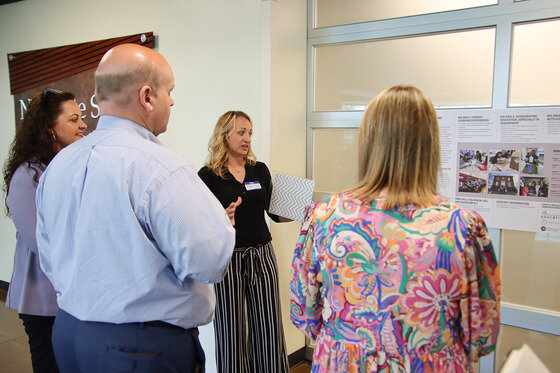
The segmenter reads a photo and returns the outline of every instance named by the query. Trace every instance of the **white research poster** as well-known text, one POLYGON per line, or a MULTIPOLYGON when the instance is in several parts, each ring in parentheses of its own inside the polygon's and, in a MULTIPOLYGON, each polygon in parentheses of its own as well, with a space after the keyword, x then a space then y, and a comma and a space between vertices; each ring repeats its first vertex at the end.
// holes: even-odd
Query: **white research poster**
POLYGON ((483 217, 489 227, 527 231, 560 232, 560 108, 541 108, 478 109, 438 110, 440 133, 442 168, 439 184, 440 193, 467 209, 476 211, 483 217))

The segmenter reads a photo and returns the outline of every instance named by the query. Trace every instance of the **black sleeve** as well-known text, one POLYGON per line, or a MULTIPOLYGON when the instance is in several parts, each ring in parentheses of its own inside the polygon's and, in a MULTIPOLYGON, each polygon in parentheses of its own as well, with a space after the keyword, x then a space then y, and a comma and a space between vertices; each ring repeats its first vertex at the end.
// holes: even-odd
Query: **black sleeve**
POLYGON ((280 222, 279 216, 274 214, 269 213, 268 210, 269 209, 272 190, 273 185, 272 187, 271 175, 267 166, 263 163, 262 162, 263 172, 263 184, 265 185, 267 194, 266 197, 266 211, 268 215, 272 220, 276 222, 280 222))
POLYGON ((202 181, 206 184, 209 189, 213 189, 211 188, 212 182, 212 172, 207 166, 203 166, 198 172, 198 175, 202 181))
POLYGON ((228 200, 227 193, 227 189, 224 183, 226 181, 216 174, 215 174, 213 170, 206 166, 204 166, 198 171, 198 175, 203 182, 214 195, 222 205, 225 209, 232 201, 228 200))

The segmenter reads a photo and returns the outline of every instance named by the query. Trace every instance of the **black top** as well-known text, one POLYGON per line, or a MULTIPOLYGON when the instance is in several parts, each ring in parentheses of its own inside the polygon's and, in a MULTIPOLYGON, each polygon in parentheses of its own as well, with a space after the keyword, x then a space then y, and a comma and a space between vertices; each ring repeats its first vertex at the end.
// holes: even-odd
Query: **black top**
POLYGON ((240 196, 242 201, 235 211, 236 247, 247 247, 267 243, 272 239, 265 219, 264 212, 265 210, 273 221, 279 222, 278 216, 268 213, 272 186, 270 173, 266 165, 260 161, 253 166, 246 164, 244 183, 240 183, 229 171, 225 173, 225 179, 217 175, 209 168, 205 166, 199 170, 198 175, 222 204, 225 209, 240 196))

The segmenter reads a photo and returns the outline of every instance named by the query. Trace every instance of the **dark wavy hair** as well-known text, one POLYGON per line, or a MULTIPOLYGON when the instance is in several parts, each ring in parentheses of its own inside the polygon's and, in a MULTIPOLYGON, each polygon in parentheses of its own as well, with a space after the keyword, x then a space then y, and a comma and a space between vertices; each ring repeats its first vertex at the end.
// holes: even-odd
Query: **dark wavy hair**
POLYGON ((35 94, 30 103, 22 121, 17 127, 15 137, 11 145, 8 158, 4 165, 3 174, 4 178, 5 204, 6 213, 10 216, 10 212, 6 202, 11 180, 15 172, 21 164, 26 163, 35 170, 34 180, 38 183, 39 173, 39 169, 43 170, 55 156, 58 150, 55 144, 55 139, 53 135, 53 129, 57 118, 60 114, 62 110, 62 103, 70 100, 74 100, 75 96, 71 93, 50 89, 46 89, 45 91, 35 94))

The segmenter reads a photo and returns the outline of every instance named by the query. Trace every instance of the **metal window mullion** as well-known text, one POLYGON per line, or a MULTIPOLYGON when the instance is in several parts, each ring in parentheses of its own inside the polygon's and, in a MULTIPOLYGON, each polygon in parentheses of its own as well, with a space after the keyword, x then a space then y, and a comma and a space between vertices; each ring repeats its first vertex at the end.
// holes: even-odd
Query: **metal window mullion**
POLYGON ((494 372, 496 352, 491 352, 493 353, 484 356, 479 359, 479 373, 492 373, 494 372))
POLYGON ((306 154, 307 159, 306 162, 306 177, 309 179, 313 179, 313 128, 309 127, 307 127, 306 132, 306 141, 307 145, 306 154))
POLYGON ((315 29, 315 15, 316 13, 315 8, 316 8, 315 4, 315 0, 307 0, 307 24, 308 36, 311 31, 315 29))
POLYGON ((408 25, 398 24, 394 27, 385 29, 380 29, 360 31, 353 31, 350 27, 346 33, 321 36, 312 36, 308 38, 308 44, 315 45, 360 42, 381 39, 399 38, 448 32, 455 32, 463 30, 477 29, 496 26, 498 24, 531 22, 542 20, 554 19, 560 17, 560 6, 553 8, 536 10, 531 12, 511 14, 468 20, 464 20, 458 19, 453 21, 443 22, 438 22, 415 25, 408 25))
POLYGON ((474 20, 503 14, 499 6, 488 6, 480 8, 467 9, 444 12, 419 15, 401 17, 348 24, 312 29, 309 30, 309 37, 313 38, 318 37, 326 37, 345 34, 367 32, 379 30, 396 29, 403 27, 413 27, 422 25, 446 22, 454 22, 458 20, 474 20))
POLYGON ((556 336, 560 336, 560 312, 540 309, 526 306, 502 302, 501 305, 502 325, 506 325, 556 336))
MULTIPOLYGON (((314 79, 315 75, 314 73, 315 47, 309 44, 308 43, 307 50, 307 92, 306 107, 307 115, 314 110, 314 79)), ((307 178, 312 179, 313 169, 312 163, 313 149, 313 131, 310 125, 308 116, 306 119, 306 142, 307 146, 306 153, 307 158, 306 161, 306 174, 307 178)), ((315 0, 308 0, 309 4, 315 0)))
POLYGON ((316 46, 346 43, 364 42, 371 41, 431 35, 444 33, 479 29, 484 28, 493 27, 496 22, 464 22, 459 21, 451 23, 438 23, 404 27, 396 29, 387 29, 347 34, 327 36, 308 39, 308 43, 316 46))
MULTIPOLYGON (((307 50, 307 82, 306 86, 307 88, 306 111, 308 112, 313 111, 314 105, 314 48, 308 41, 307 50)), ((312 179, 313 158, 313 130, 309 125, 309 121, 306 119, 306 176, 308 179, 312 179)), ((314 28, 315 22, 315 0, 307 0, 307 24, 308 34, 314 28)), ((312 342, 306 335, 305 340, 306 353, 311 350, 312 342)), ((304 356, 311 360, 313 355, 309 356, 304 356)))
MULTIPOLYGON (((378 30, 397 29, 404 27, 414 27, 439 23, 468 22, 476 24, 483 18, 488 25, 508 21, 501 18, 506 17, 517 18, 509 21, 514 22, 519 22, 525 19, 529 20, 534 19, 550 17, 550 13, 555 11, 559 7, 558 0, 532 0, 527 2, 514 3, 511 1, 500 1, 498 5, 493 5, 468 9, 464 9, 442 12, 380 20, 334 26, 321 28, 308 28, 308 38, 331 37, 331 36, 348 34, 369 32, 378 30)), ((315 11, 312 6, 310 11, 314 15, 315 11)))
POLYGON ((307 121, 309 125, 315 128, 318 127, 332 127, 337 124, 343 127, 357 127, 360 125, 363 115, 364 111, 331 111, 325 112, 318 111, 314 112, 307 112, 307 121))
MULTIPOLYGON (((494 371, 496 359, 496 352, 492 352, 492 353, 483 357, 479 361, 479 373, 493 373, 494 371)), ((500 265, 500 257, 501 233, 501 229, 493 228, 489 228, 488 231, 493 245, 495 250, 495 254, 497 258, 497 261, 500 265)))
POLYGON ((494 61, 493 86, 492 105, 493 109, 504 109, 508 107, 509 78, 510 78, 511 64, 512 35, 513 31, 511 22, 506 22, 496 26, 494 61))
MULTIPOLYGON (((492 90, 492 109, 504 109, 508 107, 509 87, 509 82, 511 62, 512 32, 512 22, 505 22, 496 25, 494 60, 493 85, 492 90)), ((496 360, 497 358, 497 350, 485 358, 480 360, 479 369, 479 373, 493 373, 497 368, 496 360)), ((501 270, 501 251, 502 253, 501 243, 502 229, 493 230, 492 228, 491 233, 492 241, 494 245, 498 262, 501 270)))

